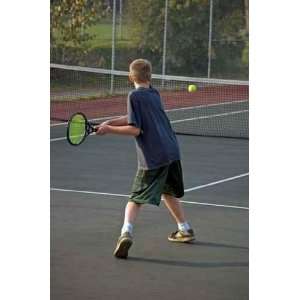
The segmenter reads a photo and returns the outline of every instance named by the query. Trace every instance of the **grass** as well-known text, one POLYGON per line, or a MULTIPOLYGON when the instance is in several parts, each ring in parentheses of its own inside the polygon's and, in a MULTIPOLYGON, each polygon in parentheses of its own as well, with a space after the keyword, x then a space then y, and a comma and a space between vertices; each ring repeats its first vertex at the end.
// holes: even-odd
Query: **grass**
MULTIPOLYGON (((93 39, 89 41, 91 48, 111 48, 112 42, 112 24, 98 24, 93 26, 92 26, 87 29, 87 33, 94 35, 93 39)), ((119 47, 126 47, 128 48, 135 47, 135 41, 131 38, 130 33, 128 26, 128 25, 124 24, 123 23, 121 28, 119 24, 117 24, 116 27, 116 45, 119 47)))
MULTIPOLYGON (((86 29, 87 33, 94 37, 86 43, 91 49, 96 48, 112 48, 112 24, 108 23, 103 23, 101 24, 93 25, 86 29)), ((116 25, 116 47, 121 48, 136 48, 136 41, 131 37, 129 27, 127 24, 123 23, 121 28, 119 24, 116 25)), ((60 38, 59 39, 60 34, 58 32, 57 35, 58 39, 62 42, 60 38)))

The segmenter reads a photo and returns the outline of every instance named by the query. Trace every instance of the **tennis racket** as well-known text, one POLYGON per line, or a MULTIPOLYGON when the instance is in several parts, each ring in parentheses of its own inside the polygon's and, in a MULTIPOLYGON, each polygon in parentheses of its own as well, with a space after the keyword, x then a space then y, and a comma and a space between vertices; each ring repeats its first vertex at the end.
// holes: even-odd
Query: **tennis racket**
POLYGON ((77 112, 71 116, 68 122, 67 131, 67 139, 70 144, 74 146, 77 146, 83 143, 87 136, 91 134, 96 132, 98 130, 94 127, 99 123, 93 123, 88 121, 86 116, 82 113, 81 112, 77 112))

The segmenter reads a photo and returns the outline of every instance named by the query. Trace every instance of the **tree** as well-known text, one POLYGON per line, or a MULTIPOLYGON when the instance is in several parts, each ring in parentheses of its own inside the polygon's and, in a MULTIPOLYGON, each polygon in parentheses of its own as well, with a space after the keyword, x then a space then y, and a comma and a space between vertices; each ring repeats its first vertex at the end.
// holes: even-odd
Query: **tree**
MULTIPOLYGON (((204 73, 204 70, 207 64, 208 9, 208 0, 178 1, 170 0, 168 10, 167 43, 166 73, 191 75, 195 74, 199 75, 199 71, 204 73)), ((154 64, 161 65, 162 60, 164 25, 165 5, 165 1, 154 1, 146 0, 144 1, 133 0, 128 1, 127 12, 127 20, 132 30, 132 39, 137 41, 138 48, 145 54, 153 57, 154 64)))
MULTIPOLYGON (((210 0, 169 0, 168 9, 167 46, 167 61, 166 73, 193 76, 206 76, 207 72, 207 67, 209 19, 209 14, 210 0)), ((246 76, 237 73, 246 71, 242 70, 242 53, 248 38, 247 22, 244 5, 247 0, 214 0, 213 29, 213 41, 212 45, 213 59, 212 66, 213 76, 230 77, 246 76)), ((153 1, 147 0, 142 1, 136 0, 130 0, 127 6, 127 21, 132 29, 132 35, 141 51, 155 58, 153 63, 162 65, 162 57, 165 5, 165 1, 157 0, 153 1)))
POLYGON ((86 42, 90 40, 93 36, 87 33, 86 29, 97 22, 105 14, 104 5, 105 1, 77 0, 51 0, 50 17, 50 36, 51 48, 61 50, 63 56, 66 49, 70 49, 82 51, 87 51, 87 46, 86 42))
POLYGON ((244 0, 244 12, 246 28, 246 44, 244 50, 243 48, 242 59, 243 64, 247 66, 248 68, 249 62, 249 43, 248 39, 249 33, 249 0, 244 0))
POLYGON ((214 23, 213 34, 215 58, 214 59, 214 70, 218 75, 223 73, 223 70, 228 70, 229 76, 235 77, 239 72, 243 72, 243 77, 247 78, 248 68, 248 7, 245 5, 248 0, 214 0, 214 23))

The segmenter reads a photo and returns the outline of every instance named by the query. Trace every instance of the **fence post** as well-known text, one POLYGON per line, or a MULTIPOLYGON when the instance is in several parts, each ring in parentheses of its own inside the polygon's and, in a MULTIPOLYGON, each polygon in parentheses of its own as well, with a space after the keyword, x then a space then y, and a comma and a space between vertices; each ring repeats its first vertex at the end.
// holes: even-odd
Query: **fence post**
MULTIPOLYGON (((165 11, 164 26, 164 30, 163 45, 163 49, 162 66, 162 73, 163 77, 165 75, 166 63, 166 52, 167 34, 167 27, 168 9, 168 0, 165 0, 165 11)), ((164 86, 164 79, 162 79, 162 86, 164 86)))
POLYGON ((210 0, 210 7, 209 22, 209 26, 208 49, 208 66, 207 77, 210 78, 211 76, 211 64, 212 46, 212 33, 213 15, 213 0, 210 0))
MULTIPOLYGON (((112 36, 112 42, 111 65, 111 70, 114 71, 115 67, 115 42, 116 24, 116 0, 113 0, 113 13, 112 36)), ((111 94, 113 94, 114 88, 114 76, 112 72, 111 77, 110 95, 111 94)))
POLYGON ((123 7, 122 0, 120 0, 119 5, 119 36, 121 40, 122 38, 122 21, 123 7))

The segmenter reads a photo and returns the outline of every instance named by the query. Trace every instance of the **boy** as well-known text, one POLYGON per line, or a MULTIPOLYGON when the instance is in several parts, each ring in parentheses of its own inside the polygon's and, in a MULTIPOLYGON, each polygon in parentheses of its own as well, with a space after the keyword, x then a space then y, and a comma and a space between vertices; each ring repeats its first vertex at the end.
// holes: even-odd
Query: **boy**
POLYGON ((170 122, 163 108, 159 93, 156 89, 152 88, 150 84, 151 80, 151 63, 141 58, 133 61, 130 65, 129 80, 134 83, 135 90, 129 93, 127 103, 127 109, 128 115, 118 118, 106 121, 99 125, 97 129, 97 134, 102 135, 109 133, 134 136, 136 141, 137 154, 138 160, 138 168, 136 176, 133 183, 131 195, 125 210, 124 224, 121 231, 114 254, 118 258, 127 258, 129 249, 132 244, 132 237, 133 225, 142 205, 147 203, 159 206, 162 197, 166 206, 174 218, 178 225, 178 230, 169 236, 168 240, 174 242, 189 242, 195 239, 193 231, 190 226, 186 221, 181 204, 178 199, 184 195, 184 191, 179 149, 176 136, 171 127, 170 122))

